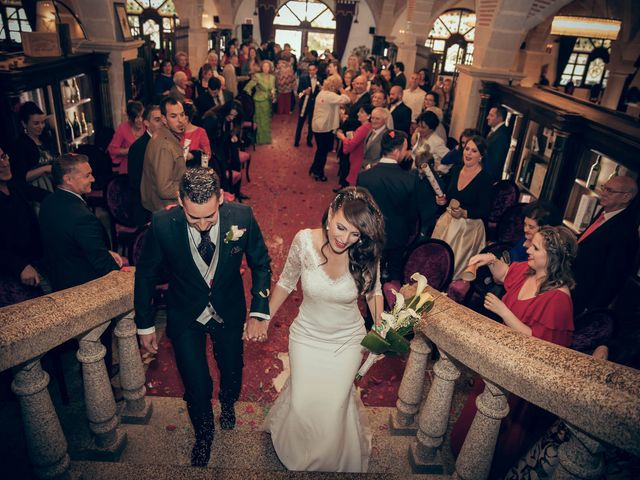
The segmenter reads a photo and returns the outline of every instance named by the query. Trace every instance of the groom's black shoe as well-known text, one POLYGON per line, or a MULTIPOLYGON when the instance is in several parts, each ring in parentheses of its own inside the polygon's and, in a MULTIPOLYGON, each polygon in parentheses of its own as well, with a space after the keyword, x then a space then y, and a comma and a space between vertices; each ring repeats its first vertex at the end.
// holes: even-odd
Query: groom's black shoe
POLYGON ((220 425, 223 430, 230 430, 235 428, 236 422, 235 408, 233 403, 222 403, 221 406, 220 425))
POLYGON ((213 438, 213 429, 205 435, 197 435, 196 440, 191 453, 191 464, 195 467, 207 467, 210 457, 213 438))

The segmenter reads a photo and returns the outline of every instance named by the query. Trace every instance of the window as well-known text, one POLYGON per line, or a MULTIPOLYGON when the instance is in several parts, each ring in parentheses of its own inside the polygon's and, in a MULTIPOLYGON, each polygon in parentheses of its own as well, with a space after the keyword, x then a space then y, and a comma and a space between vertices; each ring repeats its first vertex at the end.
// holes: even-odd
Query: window
POLYGON ((276 42, 280 44, 289 43, 295 55, 300 55, 303 45, 308 45, 310 49, 322 52, 326 49, 333 50, 334 36, 336 24, 333 12, 322 2, 315 0, 302 1, 298 0, 291 0, 280 7, 274 19, 274 25, 276 29, 275 36, 276 42))
POLYGON ((22 44, 21 32, 31 32, 32 30, 23 7, 21 0, 0 0, 0 40, 7 44, 22 44))
POLYGON ((594 85, 599 84, 606 88, 609 71, 605 68, 608 62, 611 46, 611 40, 584 38, 577 38, 572 52, 562 74, 560 84, 565 85, 571 80, 576 87, 590 87, 594 85))
POLYGON ((448 10, 437 18, 424 46, 430 47, 436 58, 434 74, 453 74, 457 64, 473 64, 473 53, 476 16, 474 12, 464 9, 448 10))
POLYGON ((174 35, 175 29, 179 24, 179 20, 177 16, 175 6, 172 0, 126 0, 126 9, 129 23, 133 36, 139 38, 147 36, 155 43, 157 49, 163 49, 168 54, 167 59, 172 57, 175 40, 174 35))

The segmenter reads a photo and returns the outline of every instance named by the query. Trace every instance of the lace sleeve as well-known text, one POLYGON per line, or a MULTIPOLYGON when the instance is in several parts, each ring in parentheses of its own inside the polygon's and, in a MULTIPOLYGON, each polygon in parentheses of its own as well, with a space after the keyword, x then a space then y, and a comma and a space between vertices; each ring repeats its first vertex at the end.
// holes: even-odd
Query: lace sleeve
POLYGON ((380 281, 380 264, 378 261, 377 268, 376 281, 373 290, 366 295, 367 301, 371 300, 374 296, 381 296, 383 295, 380 281))
POLYGON ((289 293, 296 288, 297 283, 302 271, 303 241, 303 231, 299 231, 294 238, 291 245, 286 262, 277 284, 289 293))

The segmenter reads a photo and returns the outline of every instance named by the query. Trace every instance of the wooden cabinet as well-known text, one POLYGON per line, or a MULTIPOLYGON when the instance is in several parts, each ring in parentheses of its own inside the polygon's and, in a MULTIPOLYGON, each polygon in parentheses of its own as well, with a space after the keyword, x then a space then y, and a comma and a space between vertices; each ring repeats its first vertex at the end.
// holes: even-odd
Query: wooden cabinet
POLYGON ((513 179, 521 190, 521 201, 530 202, 538 199, 552 203, 564 213, 564 224, 579 234, 588 224, 598 210, 599 188, 613 175, 626 175, 637 179, 640 171, 640 123, 628 115, 585 102, 546 88, 534 88, 514 87, 488 82, 483 87, 481 107, 478 118, 478 125, 483 126, 489 108, 496 105, 503 105, 509 112, 508 124, 512 129, 512 147, 506 161, 503 177, 513 179), (589 183, 589 175, 596 163, 599 170, 589 183))

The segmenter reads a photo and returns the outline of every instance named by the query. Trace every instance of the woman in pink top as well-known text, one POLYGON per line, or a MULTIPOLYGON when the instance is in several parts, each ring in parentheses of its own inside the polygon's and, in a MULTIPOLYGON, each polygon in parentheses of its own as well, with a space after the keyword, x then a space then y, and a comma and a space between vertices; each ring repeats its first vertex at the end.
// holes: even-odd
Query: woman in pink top
POLYGON ((362 123, 355 131, 351 137, 346 136, 340 129, 336 133, 336 137, 343 142, 343 152, 350 155, 349 160, 349 172, 346 179, 349 185, 355 185, 359 173, 363 162, 367 135, 371 132, 372 127, 369 121, 373 107, 369 103, 358 110, 357 119, 362 123))
POLYGON ((191 152, 198 151, 211 156, 211 151, 210 142, 207 133, 203 128, 196 126, 191 123, 196 111, 192 103, 186 102, 184 105, 185 115, 188 120, 184 135, 181 140, 181 144, 183 147, 188 146, 188 153, 185 159, 187 162, 194 158, 191 152))
POLYGON ((120 124, 116 130, 113 138, 108 147, 108 152, 112 161, 112 169, 115 173, 128 174, 128 152, 130 147, 145 131, 143 120, 144 107, 142 103, 137 101, 128 101, 126 109, 128 120, 120 124))

